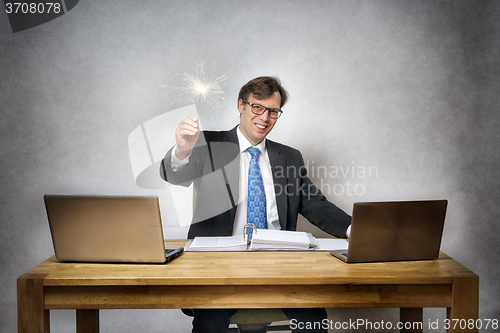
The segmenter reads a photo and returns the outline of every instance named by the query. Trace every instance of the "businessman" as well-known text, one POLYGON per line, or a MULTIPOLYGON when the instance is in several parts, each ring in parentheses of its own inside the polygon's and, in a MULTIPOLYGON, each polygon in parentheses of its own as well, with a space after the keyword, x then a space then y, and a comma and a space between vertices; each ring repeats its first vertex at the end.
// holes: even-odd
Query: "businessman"
MULTIPOLYGON (((239 125, 228 131, 200 131, 198 118, 188 117, 179 123, 175 131, 176 144, 166 155, 160 166, 161 177, 169 183, 186 186, 193 183, 196 193, 194 216, 188 234, 188 238, 199 236, 223 236, 243 234, 247 222, 254 223, 258 228, 296 230, 298 213, 327 233, 339 237, 346 237, 351 220, 350 216, 327 200, 316 185, 308 178, 301 153, 291 147, 266 139, 283 113, 282 109, 288 98, 288 94, 277 78, 265 76, 253 79, 242 87, 238 97, 239 125)), ((193 332, 226 332, 230 317, 236 310, 194 310, 193 332)), ((327 317, 325 309, 282 309, 288 318, 304 322, 320 322, 327 317)), ((327 332, 322 329, 308 332, 327 332)))

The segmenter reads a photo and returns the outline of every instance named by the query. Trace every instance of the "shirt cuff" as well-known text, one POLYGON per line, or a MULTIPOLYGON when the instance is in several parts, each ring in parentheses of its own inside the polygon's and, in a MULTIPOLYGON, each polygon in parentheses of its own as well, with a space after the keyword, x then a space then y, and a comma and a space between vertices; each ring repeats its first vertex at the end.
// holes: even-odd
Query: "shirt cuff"
POLYGON ((350 224, 346 231, 346 237, 349 238, 351 229, 351 225, 350 224))
POLYGON ((171 168, 173 171, 177 171, 181 169, 186 165, 189 163, 189 159, 191 155, 191 152, 185 159, 181 160, 176 157, 175 152, 177 146, 175 146, 172 151, 171 156, 171 160, 170 162, 171 168))

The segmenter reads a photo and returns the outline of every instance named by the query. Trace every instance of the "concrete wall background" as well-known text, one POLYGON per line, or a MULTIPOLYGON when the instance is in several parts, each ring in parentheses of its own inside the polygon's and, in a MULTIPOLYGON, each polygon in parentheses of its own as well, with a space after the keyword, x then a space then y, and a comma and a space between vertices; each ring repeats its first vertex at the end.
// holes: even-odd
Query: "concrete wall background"
MULTIPOLYGON (((313 179, 331 200, 350 213, 355 201, 445 198, 450 202, 441 249, 480 275, 480 318, 500 319, 498 274, 500 198, 498 187, 500 160, 497 147, 499 140, 499 110, 500 4, 496 1, 251 1, 82 1, 72 10, 54 21, 13 34, 6 15, 0 12, 0 159, 0 251, 0 332, 16 332, 16 278, 54 253, 42 200, 45 193, 156 193, 135 185, 128 155, 127 138, 131 131, 145 121, 184 105, 162 87, 180 72, 204 61, 217 73, 227 73, 224 104, 216 110, 205 105, 197 106, 205 129, 229 129, 238 123, 236 100, 239 87, 255 76, 274 75, 280 78, 292 97, 270 138, 300 149, 308 162, 313 179), (349 172, 337 176, 321 174, 321 167, 349 172), (372 174, 359 173, 372 167, 372 174)), ((138 331, 163 332, 166 325, 176 324, 169 332, 189 332, 191 321, 177 310, 103 311, 100 328, 106 332, 138 331)), ((330 310, 331 317, 340 320, 362 316, 398 319, 393 310, 330 310)), ((75 321, 70 310, 52 314, 53 332, 70 332, 75 321)), ((425 317, 444 317, 443 309, 428 309, 425 317)), ((166 225, 175 228, 176 221, 165 221, 166 225)), ((168 196, 161 202, 168 207, 168 196)))

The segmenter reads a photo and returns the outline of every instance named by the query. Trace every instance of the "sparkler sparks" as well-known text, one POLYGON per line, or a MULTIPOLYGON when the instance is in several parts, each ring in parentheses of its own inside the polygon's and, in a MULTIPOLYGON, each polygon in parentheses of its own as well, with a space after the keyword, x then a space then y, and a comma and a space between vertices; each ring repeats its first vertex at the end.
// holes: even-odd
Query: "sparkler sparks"
POLYGON ((205 62, 197 63, 193 73, 190 73, 184 70, 176 76, 176 81, 173 86, 162 86, 171 89, 177 92, 178 102, 184 103, 201 104, 206 104, 215 109, 220 108, 224 99, 224 92, 222 88, 226 83, 230 70, 222 75, 215 75, 213 68, 206 69, 205 62))

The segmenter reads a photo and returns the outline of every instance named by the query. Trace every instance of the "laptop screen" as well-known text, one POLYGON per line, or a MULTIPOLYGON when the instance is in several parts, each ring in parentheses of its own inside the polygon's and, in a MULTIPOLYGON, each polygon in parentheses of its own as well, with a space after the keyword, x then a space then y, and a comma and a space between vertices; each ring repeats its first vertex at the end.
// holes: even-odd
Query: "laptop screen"
POLYGON ((44 197, 56 258, 63 261, 102 262, 165 262, 165 251, 159 206, 157 197, 152 195, 115 196, 108 195, 45 195, 44 197))

